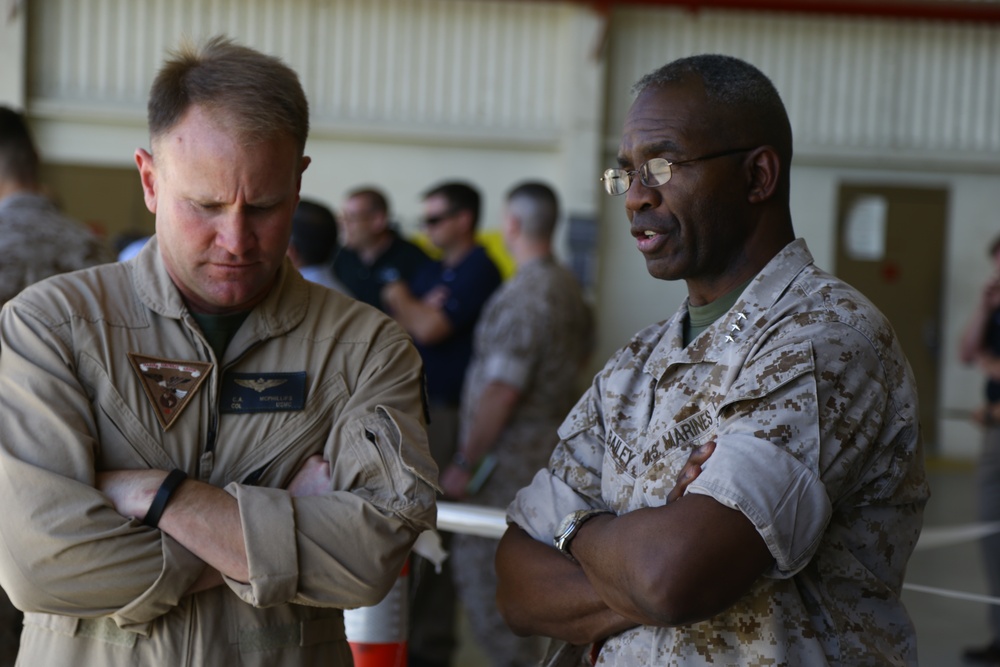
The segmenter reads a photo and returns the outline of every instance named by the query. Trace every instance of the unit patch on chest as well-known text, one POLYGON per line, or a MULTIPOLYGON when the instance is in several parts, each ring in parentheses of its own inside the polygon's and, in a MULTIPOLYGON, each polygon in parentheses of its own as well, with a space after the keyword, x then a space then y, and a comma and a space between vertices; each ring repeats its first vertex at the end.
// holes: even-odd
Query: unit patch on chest
POLYGON ((208 376, 213 366, 211 362, 171 360, 146 356, 129 352, 128 357, 133 368, 140 380, 142 388, 153 407, 157 418, 164 431, 169 429, 208 376))

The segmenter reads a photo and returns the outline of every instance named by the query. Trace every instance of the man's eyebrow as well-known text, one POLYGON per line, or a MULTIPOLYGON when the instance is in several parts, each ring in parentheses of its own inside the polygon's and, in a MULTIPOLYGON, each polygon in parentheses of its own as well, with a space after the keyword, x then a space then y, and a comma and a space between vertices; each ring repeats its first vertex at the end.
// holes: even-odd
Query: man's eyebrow
MULTIPOLYGON (((641 155, 654 157, 669 154, 678 155, 683 153, 677 143, 669 139, 664 139, 639 146, 634 150, 641 155)), ((617 161, 620 167, 627 167, 631 166, 631 160, 620 152, 617 157, 617 161)))

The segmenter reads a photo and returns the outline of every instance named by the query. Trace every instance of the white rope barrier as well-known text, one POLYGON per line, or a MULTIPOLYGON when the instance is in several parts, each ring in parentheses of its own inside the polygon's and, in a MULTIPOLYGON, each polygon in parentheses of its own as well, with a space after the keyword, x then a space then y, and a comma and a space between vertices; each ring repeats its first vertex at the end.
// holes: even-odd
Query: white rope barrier
MULTIPOLYGON (((500 509, 452 502, 438 501, 438 530, 500 539, 507 528, 505 511, 500 509)), ((989 535, 1000 533, 1000 522, 993 522, 924 528, 915 547, 915 551, 919 551, 955 545, 978 540, 989 535)), ((973 602, 1000 606, 1000 598, 904 582, 903 589, 973 602)))
POLYGON ((438 509, 437 524, 439 530, 454 532, 498 539, 502 537, 507 528, 504 510, 490 507, 478 506, 452 502, 440 501, 436 504, 438 509))
POLYGON ((923 550, 947 546, 951 546, 980 539, 1000 532, 1000 522, 993 522, 989 523, 979 523, 950 526, 945 526, 929 528, 925 527, 920 534, 915 550, 923 550))
POLYGON ((904 583, 903 588, 911 591, 927 593, 949 598, 1000 606, 1000 598, 995 597, 940 588, 910 583, 904 583))

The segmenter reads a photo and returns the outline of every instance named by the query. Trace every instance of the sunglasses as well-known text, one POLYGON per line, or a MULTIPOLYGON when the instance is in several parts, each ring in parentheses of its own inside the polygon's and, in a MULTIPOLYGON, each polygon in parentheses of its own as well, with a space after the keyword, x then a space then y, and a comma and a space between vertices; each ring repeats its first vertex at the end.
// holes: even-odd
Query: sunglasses
POLYGON ((457 210, 450 210, 439 214, 425 217, 422 222, 424 226, 431 227, 435 226, 441 222, 456 215, 457 210))

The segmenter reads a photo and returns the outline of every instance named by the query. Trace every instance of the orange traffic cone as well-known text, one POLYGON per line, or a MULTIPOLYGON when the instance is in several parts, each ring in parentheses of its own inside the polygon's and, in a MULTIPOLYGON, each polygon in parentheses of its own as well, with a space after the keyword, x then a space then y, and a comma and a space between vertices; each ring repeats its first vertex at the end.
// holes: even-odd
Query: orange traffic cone
POLYGON ((344 614, 346 635, 353 655, 355 667, 407 667, 408 593, 409 562, 407 560, 393 587, 382 601, 375 606, 346 610, 344 614))

